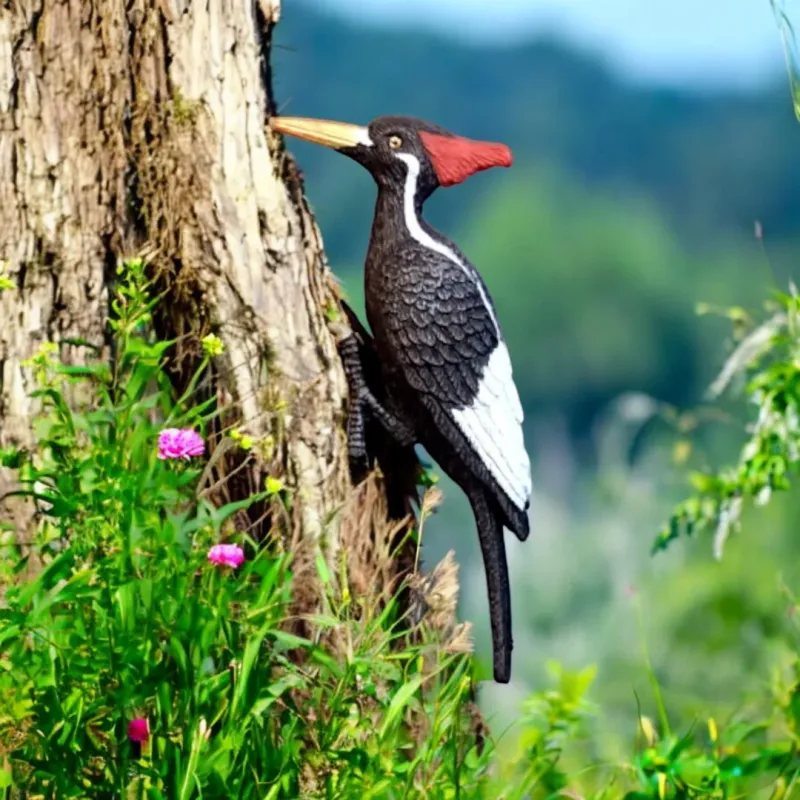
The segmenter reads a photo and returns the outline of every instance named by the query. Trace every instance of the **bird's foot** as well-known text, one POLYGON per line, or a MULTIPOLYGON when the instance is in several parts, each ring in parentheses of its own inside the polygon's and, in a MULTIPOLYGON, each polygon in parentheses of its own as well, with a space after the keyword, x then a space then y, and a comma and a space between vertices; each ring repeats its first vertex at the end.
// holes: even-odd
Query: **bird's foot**
POLYGON ((397 416, 385 408, 365 386, 361 396, 361 401, 374 417, 380 422, 383 427, 401 447, 413 445, 416 441, 416 435, 413 429, 397 416))
POLYGON ((359 351, 359 345, 356 335, 351 331, 338 339, 337 346, 349 387, 349 411, 347 425, 348 454, 351 472, 354 478, 360 478, 368 471, 370 465, 366 443, 363 393, 367 391, 362 369, 359 351))
POLYGON ((338 348, 350 390, 351 421, 354 417, 358 418, 349 424, 348 429, 355 435, 354 443, 355 453, 359 453, 359 446, 363 446, 364 456, 366 456, 366 447, 364 443, 364 431, 363 412, 366 408, 381 424, 388 433, 402 446, 408 446, 415 443, 416 437, 413 429, 397 416, 385 408, 368 387, 363 374, 356 335, 351 333, 338 341, 338 348))
POLYGON ((347 433, 348 455, 351 472, 354 477, 361 477, 369 471, 370 463, 366 443, 363 411, 360 402, 353 403, 352 398, 347 425, 347 433))

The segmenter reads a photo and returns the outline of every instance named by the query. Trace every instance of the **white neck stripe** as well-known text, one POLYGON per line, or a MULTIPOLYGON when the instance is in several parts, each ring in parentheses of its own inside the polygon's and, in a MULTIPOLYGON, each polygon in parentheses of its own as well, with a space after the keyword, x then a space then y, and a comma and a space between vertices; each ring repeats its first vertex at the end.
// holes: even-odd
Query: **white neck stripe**
POLYGON ((423 246, 443 255, 457 265, 475 284, 494 325, 499 340, 502 341, 499 325, 484 288, 454 251, 428 234, 422 227, 416 213, 415 203, 420 167, 419 161, 414 155, 406 153, 395 153, 396 157, 404 162, 408 168, 404 185, 403 207, 405 224, 412 237, 423 246))

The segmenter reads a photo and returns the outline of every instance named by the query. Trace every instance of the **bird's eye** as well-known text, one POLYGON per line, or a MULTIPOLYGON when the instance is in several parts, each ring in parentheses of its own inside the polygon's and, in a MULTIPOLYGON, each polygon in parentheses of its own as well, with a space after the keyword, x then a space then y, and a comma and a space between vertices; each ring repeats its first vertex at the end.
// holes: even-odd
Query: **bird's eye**
POLYGON ((388 140, 390 148, 397 149, 401 147, 403 143, 403 141, 401 137, 397 135, 391 135, 388 140))

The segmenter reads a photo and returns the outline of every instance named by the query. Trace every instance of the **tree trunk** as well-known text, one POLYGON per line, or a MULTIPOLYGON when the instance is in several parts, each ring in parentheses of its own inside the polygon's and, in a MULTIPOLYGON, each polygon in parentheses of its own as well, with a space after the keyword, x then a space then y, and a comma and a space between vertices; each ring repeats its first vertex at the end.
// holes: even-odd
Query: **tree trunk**
MULTIPOLYGON (((35 410, 29 373, 22 365, 45 342, 55 342, 65 363, 79 363, 87 351, 75 341, 89 342, 102 357, 109 357, 109 286, 120 258, 142 256, 165 293, 156 322, 163 336, 179 338, 171 360, 177 388, 198 362, 201 337, 214 331, 226 345, 225 355, 202 385, 227 410, 211 440, 212 482, 216 494, 235 500, 262 486, 266 473, 280 478, 292 493, 291 515, 281 527, 285 545, 309 552, 321 544, 332 566, 343 550, 356 589, 368 593, 387 589, 410 562, 388 556, 398 523, 409 513, 417 461, 406 451, 388 484, 374 474, 353 490, 349 479, 345 432, 347 388, 330 322, 341 317, 338 295, 292 159, 264 125, 273 107, 269 61, 270 34, 280 12, 276 0, 102 0, 6 0, 0 9, 0 258, 17 288, 0 292, 0 447, 30 447, 35 410), (240 426, 260 444, 248 456, 224 454, 225 431, 240 426)), ((14 519, 21 539, 36 523, 34 508, 6 503, 0 515, 14 519)), ((276 517, 265 507, 244 521, 258 533, 275 528, 276 517)), ((0 473, 0 497, 11 487, 11 473, 0 473)))

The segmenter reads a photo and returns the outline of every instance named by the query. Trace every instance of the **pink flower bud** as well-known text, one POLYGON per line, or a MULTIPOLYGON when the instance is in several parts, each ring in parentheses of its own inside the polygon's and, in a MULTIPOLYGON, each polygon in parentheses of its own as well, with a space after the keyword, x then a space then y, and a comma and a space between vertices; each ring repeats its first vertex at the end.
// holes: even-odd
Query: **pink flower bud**
POLYGON ((233 544, 220 544, 212 546, 208 553, 208 559, 211 563, 237 568, 244 562, 245 558, 243 550, 239 545, 233 544))
POLYGON ((201 436, 195 430, 188 428, 184 429, 166 428, 160 432, 158 443, 158 458, 163 460, 168 459, 178 459, 183 458, 188 460, 190 457, 203 455, 205 451, 205 444, 201 436))
POLYGON ((128 737, 132 742, 143 743, 149 739, 149 729, 148 720, 145 718, 134 718, 129 722, 128 729, 128 737))

